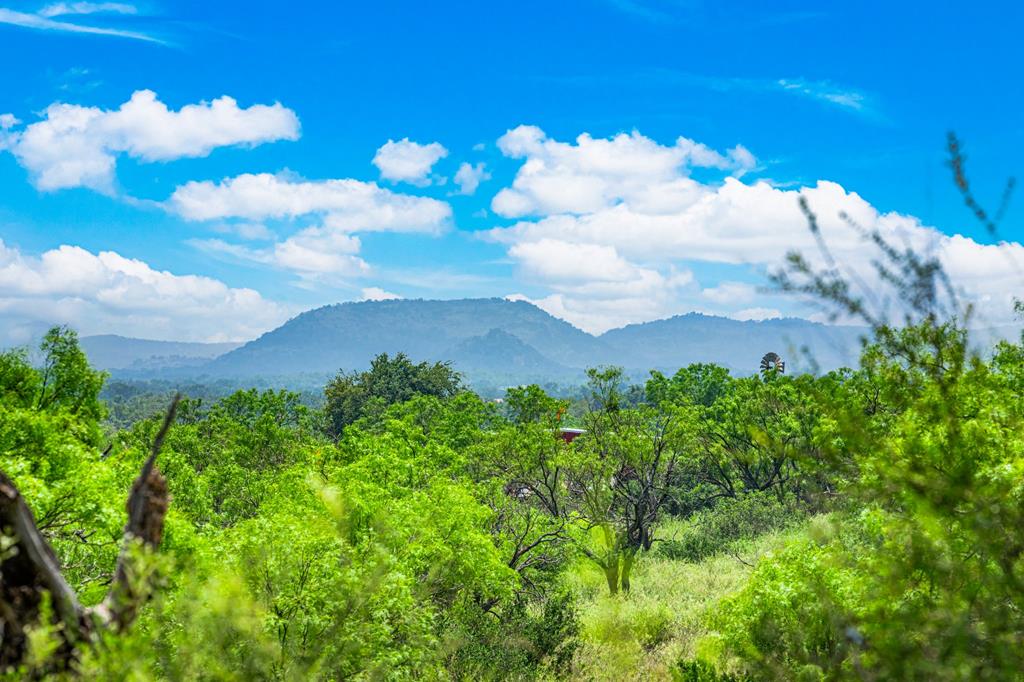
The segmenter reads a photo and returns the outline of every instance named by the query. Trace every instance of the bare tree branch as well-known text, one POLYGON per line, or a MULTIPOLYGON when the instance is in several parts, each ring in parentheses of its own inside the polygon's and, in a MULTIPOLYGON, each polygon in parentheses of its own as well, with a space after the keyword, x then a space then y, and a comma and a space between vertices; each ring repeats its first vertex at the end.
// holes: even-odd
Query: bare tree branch
POLYGON ((145 596, 137 591, 130 578, 131 542, 138 540, 151 549, 159 546, 169 499, 166 481, 155 466, 155 461, 174 419, 180 396, 175 396, 154 441, 150 453, 133 485, 127 502, 128 518, 124 533, 124 542, 110 590, 104 602, 94 609, 84 609, 73 590, 63 577, 59 561, 38 526, 34 516, 12 480, 0 471, 0 557, 0 670, 21 663, 27 651, 27 629, 38 625, 44 601, 49 595, 64 643, 53 659, 54 668, 68 668, 75 658, 75 650, 80 641, 97 629, 111 627, 119 632, 132 623, 145 596))

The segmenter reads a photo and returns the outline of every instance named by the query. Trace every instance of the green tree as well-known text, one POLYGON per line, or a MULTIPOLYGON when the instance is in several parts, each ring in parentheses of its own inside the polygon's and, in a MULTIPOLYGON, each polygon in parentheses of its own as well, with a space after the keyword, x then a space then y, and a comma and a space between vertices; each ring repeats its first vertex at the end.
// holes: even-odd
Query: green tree
POLYGON ((624 394, 624 380, 621 368, 589 369, 589 411, 584 418, 586 434, 580 437, 567 466, 569 491, 575 513, 598 542, 581 544, 581 551, 604 570, 610 592, 629 591, 632 568, 639 554, 651 549, 656 528, 673 498, 673 481, 676 469, 688 446, 690 435, 687 429, 686 408, 642 404, 631 408, 624 394))
POLYGON ((706 363, 696 363, 680 369, 669 379, 660 372, 652 371, 646 386, 647 401, 658 404, 668 401, 677 404, 690 404, 709 407, 730 390, 733 380, 727 369, 718 365, 706 363))
MULTIPOLYGON (((1024 666, 1024 544, 1019 529, 1024 527, 1024 401, 1021 396, 1024 347, 1003 343, 989 360, 974 352, 970 336, 972 316, 937 259, 888 242, 880 233, 864 231, 880 252, 874 262, 879 280, 891 286, 890 292, 867 291, 835 262, 820 239, 824 268, 816 268, 800 254, 790 254, 788 269, 776 278, 784 290, 806 294, 830 305, 837 316, 858 319, 871 326, 871 341, 855 374, 828 378, 809 392, 825 415, 820 425, 818 462, 832 469, 854 513, 837 515, 814 544, 762 563, 750 584, 722 607, 712 622, 721 629, 726 657, 735 657, 748 674, 763 678, 985 680, 1019 679, 1024 666)), ((994 234, 996 228, 970 193, 957 140, 950 136, 951 166, 966 203, 994 234)), ((812 231, 818 236, 816 218, 804 203, 812 231)))
POLYGON ((461 376, 446 363, 414 363, 401 352, 390 358, 386 353, 377 356, 372 362, 369 370, 362 372, 340 373, 326 385, 324 393, 326 400, 325 412, 327 416, 329 433, 337 439, 346 426, 365 416, 381 414, 386 407, 409 399, 416 395, 426 395, 444 398, 451 397, 462 390, 461 376))
POLYGON ((693 462, 697 467, 697 479, 702 489, 693 490, 703 503, 721 497, 733 498, 745 492, 773 491, 781 498, 785 493, 802 491, 801 473, 797 462, 810 456, 814 448, 814 432, 817 416, 813 405, 806 394, 814 379, 804 376, 794 378, 770 374, 765 377, 757 376, 733 380, 729 390, 721 394, 709 405, 698 407, 697 455, 693 462))
POLYGON ((100 421, 106 412, 98 396, 106 375, 91 369, 72 330, 56 326, 47 332, 40 347, 40 367, 33 367, 25 350, 0 352, 0 470, 10 477, 34 512, 40 532, 59 551, 67 580, 87 601, 106 592, 103 583, 115 563, 123 519, 121 513, 127 487, 139 468, 123 472, 123 479, 109 467, 101 466, 102 431, 100 421))

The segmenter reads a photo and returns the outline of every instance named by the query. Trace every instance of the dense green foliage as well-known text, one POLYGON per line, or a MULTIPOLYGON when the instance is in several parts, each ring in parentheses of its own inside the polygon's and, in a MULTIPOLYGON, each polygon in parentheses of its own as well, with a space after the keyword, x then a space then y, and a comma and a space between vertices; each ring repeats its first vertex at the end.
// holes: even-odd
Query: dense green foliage
MULTIPOLYGON (((158 579, 135 627, 80 651, 74 674, 96 679, 485 679, 669 677, 680 679, 1014 679, 1024 667, 1024 549, 1018 529, 1024 526, 1024 346, 1002 343, 987 361, 971 355, 963 328, 927 319, 897 331, 881 327, 858 368, 815 377, 766 373, 738 379, 714 365, 694 365, 636 388, 614 367, 591 370, 583 398, 575 404, 552 397, 535 385, 510 389, 500 406, 463 389, 451 368, 381 355, 364 374, 340 374, 327 388, 323 411, 287 391, 251 390, 184 400, 159 460, 173 496, 161 552, 140 560, 158 579), (570 445, 556 434, 568 422, 585 430, 570 445)), ((0 354, 0 467, 22 490, 70 582, 88 604, 102 599, 118 552, 127 491, 159 424, 157 415, 137 415, 118 430, 104 430, 103 375, 90 369, 71 331, 55 329, 45 339, 38 368, 23 351, 0 354)), ((41 624, 24 667, 10 677, 43 670, 56 634, 41 624)))
POLYGON ((1023 369, 1021 347, 1003 344, 988 364, 966 353, 966 334, 953 325, 926 324, 880 335, 879 342, 865 353, 863 371, 835 384, 820 386, 816 397, 830 410, 822 451, 825 464, 835 471, 856 513, 839 516, 812 541, 758 567, 749 586, 724 604, 715 622, 725 632, 726 651, 749 662, 744 665, 764 676, 810 674, 855 676, 874 679, 1014 679, 1024 668, 1024 622, 1019 607, 1024 597, 1024 561, 1019 530, 1024 522, 1021 383, 1023 369))
POLYGON ((339 373, 325 388, 326 412, 331 434, 338 437, 345 428, 359 419, 371 415, 378 416, 391 405, 404 402, 417 395, 422 395, 446 398, 453 396, 461 390, 461 378, 449 365, 442 363, 414 363, 402 352, 391 358, 386 354, 378 355, 372 362, 369 370, 361 373, 339 373))

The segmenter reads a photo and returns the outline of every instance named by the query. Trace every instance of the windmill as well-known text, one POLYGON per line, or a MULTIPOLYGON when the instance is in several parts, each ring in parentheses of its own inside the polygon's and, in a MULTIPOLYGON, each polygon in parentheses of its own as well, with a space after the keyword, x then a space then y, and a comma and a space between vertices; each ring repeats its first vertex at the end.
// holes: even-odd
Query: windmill
POLYGON ((760 362, 760 369, 761 373, 766 374, 772 371, 781 374, 785 372, 785 364, 781 357, 776 352, 769 352, 763 356, 760 362))

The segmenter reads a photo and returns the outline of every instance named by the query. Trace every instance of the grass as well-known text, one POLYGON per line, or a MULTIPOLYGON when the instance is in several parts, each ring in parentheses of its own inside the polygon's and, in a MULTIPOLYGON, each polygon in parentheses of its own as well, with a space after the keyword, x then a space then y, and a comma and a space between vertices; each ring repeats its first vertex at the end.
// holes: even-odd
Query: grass
MULTIPOLYGON (((579 596, 582 644, 577 653, 573 665, 573 679, 600 680, 670 680, 672 667, 681 659, 692 657, 697 643, 708 631, 703 625, 705 613, 723 597, 741 588, 758 560, 769 553, 781 549, 799 533, 799 528, 767 534, 746 542, 737 553, 714 556, 698 563, 669 559, 654 552, 641 558, 633 572, 632 589, 628 595, 609 596, 602 572, 591 563, 582 560, 568 578, 579 596)), ((660 535, 671 537, 674 528, 665 526, 660 535)))

